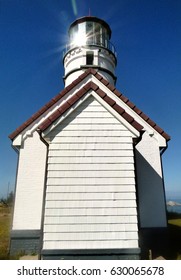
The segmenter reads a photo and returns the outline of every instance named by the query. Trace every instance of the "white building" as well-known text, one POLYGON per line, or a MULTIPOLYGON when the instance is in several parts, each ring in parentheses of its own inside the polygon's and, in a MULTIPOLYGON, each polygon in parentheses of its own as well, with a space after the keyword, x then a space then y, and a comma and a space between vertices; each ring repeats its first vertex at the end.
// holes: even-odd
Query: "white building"
POLYGON ((140 259, 140 252, 149 249, 155 237, 159 236, 160 230, 167 227, 166 211, 161 156, 165 149, 170 138, 162 129, 115 88, 115 80, 116 54, 115 49, 110 42, 111 30, 107 23, 100 19, 91 16, 78 19, 72 23, 69 30, 70 42, 64 55, 65 87, 62 91, 18 128, 9 136, 19 155, 19 160, 17 174, 14 212, 11 236, 11 254, 20 251, 27 253, 39 253, 41 259, 140 259))

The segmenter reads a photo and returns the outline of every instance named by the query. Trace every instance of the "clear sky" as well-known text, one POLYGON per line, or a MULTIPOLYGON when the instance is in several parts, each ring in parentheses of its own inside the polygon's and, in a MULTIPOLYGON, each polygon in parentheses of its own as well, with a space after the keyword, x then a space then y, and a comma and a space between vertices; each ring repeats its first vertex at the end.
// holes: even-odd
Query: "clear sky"
POLYGON ((76 18, 89 15, 100 17, 108 23, 112 30, 112 42, 115 46, 118 54, 117 77, 117 88, 159 125, 171 136, 171 140, 168 144, 168 148, 163 156, 163 163, 165 182, 166 196, 181 196, 181 0, 175 0, 71 0, 0 0, 0 105, 0 197, 6 196, 7 192, 14 189, 16 170, 17 154, 12 148, 8 135, 12 132, 54 96, 64 88, 62 78, 64 71, 62 63, 62 52, 66 43, 68 27, 76 18))

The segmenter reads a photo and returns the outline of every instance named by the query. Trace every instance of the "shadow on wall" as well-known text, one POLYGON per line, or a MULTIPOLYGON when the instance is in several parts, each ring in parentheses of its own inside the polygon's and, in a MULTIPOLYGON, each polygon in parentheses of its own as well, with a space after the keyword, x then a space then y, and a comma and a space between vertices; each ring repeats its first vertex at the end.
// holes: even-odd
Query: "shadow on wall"
POLYGON ((141 228, 160 227, 167 227, 166 210, 166 204, 165 197, 164 184, 163 180, 160 176, 140 153, 139 151, 135 150, 136 170, 137 189, 138 201, 138 210, 140 226, 141 228))
POLYGON ((160 176, 138 150, 135 149, 136 171, 137 189, 138 205, 139 227, 139 235, 140 245, 142 253, 142 259, 148 259, 149 250, 151 250, 154 258, 160 255, 165 254, 165 250, 168 246, 168 234, 167 227, 166 206, 164 186, 163 180, 160 176))

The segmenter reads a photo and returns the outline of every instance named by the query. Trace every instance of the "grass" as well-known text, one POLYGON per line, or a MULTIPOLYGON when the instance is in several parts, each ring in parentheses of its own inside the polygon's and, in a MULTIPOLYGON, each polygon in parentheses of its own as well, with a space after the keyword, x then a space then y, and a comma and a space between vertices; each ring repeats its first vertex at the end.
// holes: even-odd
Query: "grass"
POLYGON ((170 213, 168 213, 168 221, 169 239, 168 249, 169 254, 168 255, 168 259, 170 259, 175 260, 173 259, 181 260, 181 214, 180 214, 172 212, 170 213))
MULTIPOLYGON (((173 213, 168 213, 168 241, 167 245, 165 249, 165 254, 162 256, 166 259, 173 260, 181 260, 181 214, 173 213)), ((0 260, 1 260, 9 259, 8 252, 9 247, 10 229, 12 215, 11 214, 11 208, 5 207, 0 207, 0 260)), ((13 258, 17 259, 17 256, 13 257, 13 258)))
POLYGON ((8 256, 9 238, 10 231, 11 217, 11 208, 5 207, 0 207, 0 260, 6 259, 10 258, 8 256))

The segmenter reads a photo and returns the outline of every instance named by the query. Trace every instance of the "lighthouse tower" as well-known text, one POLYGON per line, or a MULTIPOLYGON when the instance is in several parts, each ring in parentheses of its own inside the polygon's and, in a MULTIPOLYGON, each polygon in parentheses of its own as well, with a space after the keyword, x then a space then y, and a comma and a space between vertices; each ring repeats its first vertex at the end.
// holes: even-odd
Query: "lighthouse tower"
POLYGON ((37 112, 20 126, 9 136, 14 147, 19 153, 19 157, 16 182, 15 201, 11 236, 10 253, 13 255, 23 251, 27 254, 37 253, 40 259, 137 259, 144 258, 143 253, 148 254, 148 249, 155 250, 154 243, 161 253, 160 247, 163 232, 167 227, 164 187, 161 157, 167 146, 170 136, 120 92, 115 87, 116 80, 115 71, 117 61, 115 48, 111 42, 111 29, 105 21, 96 17, 87 16, 76 20, 69 27, 69 41, 63 56, 65 88, 54 97, 37 112))
POLYGON ((92 68, 99 71, 102 76, 112 84, 115 84, 116 80, 115 73, 115 69, 117 61, 115 48, 111 42, 111 30, 108 24, 104 21, 96 17, 91 17, 89 16, 78 19, 71 24, 69 30, 69 40, 63 60, 65 72, 64 80, 65 82, 65 86, 69 85, 72 82, 81 74, 87 69, 91 67, 92 68))

